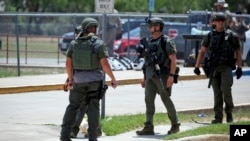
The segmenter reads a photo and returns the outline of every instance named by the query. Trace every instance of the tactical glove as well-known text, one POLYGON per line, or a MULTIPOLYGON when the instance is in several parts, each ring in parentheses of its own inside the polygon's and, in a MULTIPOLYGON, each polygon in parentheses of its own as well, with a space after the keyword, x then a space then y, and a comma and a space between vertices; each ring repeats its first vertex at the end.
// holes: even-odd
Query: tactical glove
POLYGON ((200 73, 201 73, 199 68, 197 67, 195 67, 194 72, 196 75, 200 75, 200 73))
POLYGON ((238 79, 240 79, 242 75, 242 68, 240 68, 238 67, 235 72, 237 80, 238 79))

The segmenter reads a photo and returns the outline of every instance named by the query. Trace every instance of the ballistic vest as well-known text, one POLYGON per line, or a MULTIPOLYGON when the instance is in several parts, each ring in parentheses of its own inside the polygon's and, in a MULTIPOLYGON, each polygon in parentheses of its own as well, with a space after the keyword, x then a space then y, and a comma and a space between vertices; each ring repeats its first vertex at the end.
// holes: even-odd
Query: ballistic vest
POLYGON ((93 70, 101 67, 100 62, 100 60, 98 56, 98 49, 103 43, 103 41, 99 39, 95 36, 87 36, 89 37, 78 39, 76 40, 74 44, 72 57, 73 61, 73 67, 74 69, 83 70, 93 70))
POLYGON ((218 46, 214 45, 211 44, 213 44, 211 38, 212 38, 210 33, 210 39, 209 54, 213 53, 214 54, 213 56, 214 64, 217 65, 230 65, 234 59, 235 49, 234 51, 232 37, 233 36, 230 30, 227 30, 223 33, 225 34, 217 35, 214 36, 222 36, 216 39, 219 40, 216 42, 219 42, 218 46))
POLYGON ((149 42, 148 48, 146 48, 145 58, 146 76, 148 78, 152 77, 154 73, 155 65, 155 64, 159 64, 161 72, 161 74, 165 74, 169 73, 170 69, 170 61, 168 57, 168 55, 165 49, 166 49, 166 45, 168 42, 168 37, 167 37, 164 35, 156 39, 150 39, 149 42))

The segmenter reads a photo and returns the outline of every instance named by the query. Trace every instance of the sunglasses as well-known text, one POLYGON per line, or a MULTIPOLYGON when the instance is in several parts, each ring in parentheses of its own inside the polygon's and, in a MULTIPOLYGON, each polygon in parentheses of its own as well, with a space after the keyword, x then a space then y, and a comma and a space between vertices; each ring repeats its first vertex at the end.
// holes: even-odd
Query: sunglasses
POLYGON ((217 19, 214 21, 221 22, 225 22, 225 19, 217 19))

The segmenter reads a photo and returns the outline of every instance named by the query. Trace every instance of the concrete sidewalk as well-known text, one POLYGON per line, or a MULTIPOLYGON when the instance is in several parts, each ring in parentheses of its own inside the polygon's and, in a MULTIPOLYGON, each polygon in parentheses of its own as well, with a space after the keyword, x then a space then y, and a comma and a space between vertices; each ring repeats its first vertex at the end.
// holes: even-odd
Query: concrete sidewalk
MULTIPOLYGON (((58 74, 42 75, 28 76, 12 77, 4 78, 0 78, 0 94, 6 94, 24 92, 40 91, 57 90, 62 90, 64 82, 65 82, 67 76, 65 72, 64 74, 58 74)), ((142 71, 128 70, 124 71, 113 71, 115 76, 118 81, 119 85, 135 84, 139 84, 142 78, 143 78, 143 74, 142 71)), ((205 77, 203 72, 200 76, 195 76, 193 73, 193 68, 189 68, 181 67, 180 72, 180 80, 186 80, 205 79, 205 77)), ((106 76, 106 80, 108 84, 110 84, 110 80, 108 76, 106 76)))
MULTIPOLYGON (((0 94, 5 94, 16 93, 25 92, 42 91, 57 90, 61 90, 63 89, 63 85, 66 79, 67 75, 65 73, 63 74, 58 74, 42 75, 28 76, 12 77, 4 78, 0 78, 0 94)), ((128 70, 126 71, 114 71, 114 75, 115 75, 118 81, 119 85, 135 84, 139 84, 142 78, 143 78, 143 74, 142 71, 128 70)), ((192 80, 207 79, 204 74, 202 70, 202 72, 200 76, 196 76, 193 72, 194 68, 182 67, 180 66, 179 81, 186 80, 192 80)), ((250 75, 250 68, 243 68, 243 75, 250 75)), ((108 76, 107 75, 106 80, 107 84, 110 84, 110 80, 108 76)))

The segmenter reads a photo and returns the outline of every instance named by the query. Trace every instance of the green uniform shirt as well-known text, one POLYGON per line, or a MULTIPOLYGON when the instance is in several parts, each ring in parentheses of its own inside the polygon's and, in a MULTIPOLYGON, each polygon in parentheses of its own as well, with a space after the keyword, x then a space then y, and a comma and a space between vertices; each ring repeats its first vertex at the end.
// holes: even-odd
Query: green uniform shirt
MULTIPOLYGON (((74 69, 74 82, 77 83, 86 82, 99 81, 103 80, 104 74, 104 73, 101 67, 98 68, 93 70, 89 70, 75 71, 74 69)), ((108 52, 106 47, 103 43, 99 45, 98 46, 95 51, 98 58, 98 61, 104 57, 108 58, 108 52)), ((77 40, 73 40, 70 44, 66 54, 67 57, 69 57, 73 59, 73 53, 74 55, 73 49, 76 42, 78 41, 80 42, 87 41, 86 38, 89 38, 90 40, 90 37, 86 37, 81 39, 81 38, 77 40)), ((101 39, 96 39, 99 40, 101 39)))

